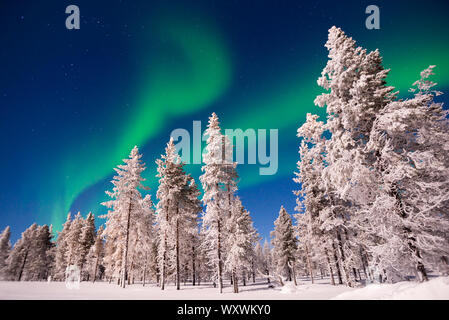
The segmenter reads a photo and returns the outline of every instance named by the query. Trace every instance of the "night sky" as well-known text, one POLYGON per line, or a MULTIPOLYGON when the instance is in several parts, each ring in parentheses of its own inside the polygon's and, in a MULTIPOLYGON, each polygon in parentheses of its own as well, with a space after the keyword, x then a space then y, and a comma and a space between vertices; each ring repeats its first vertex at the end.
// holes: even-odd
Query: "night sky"
MULTIPOLYGON (((184 128, 192 132, 192 121, 201 120, 204 130, 210 113, 217 112, 223 128, 279 129, 279 169, 277 175, 259 176, 259 165, 239 165, 238 170, 241 181, 239 195, 250 212, 262 237, 268 237, 281 205, 294 214, 295 198, 291 190, 299 188, 292 180, 298 158, 296 130, 304 121, 307 111, 324 115, 324 110, 313 105, 314 97, 323 91, 315 83, 327 61, 326 41, 328 29, 334 25, 340 27, 360 45, 370 50, 379 49, 384 59, 384 67, 392 69, 388 82, 399 90, 404 98, 421 70, 432 64, 437 65, 434 81, 439 83, 438 89, 449 93, 449 34, 447 18, 449 3, 445 1, 209 1, 105 1, 1 1, 0 98, 1 173, 0 186, 0 230, 10 224, 14 242, 31 223, 51 224, 59 231, 68 212, 103 214, 107 211, 98 204, 107 198, 103 191, 111 189, 113 170, 135 145, 139 146, 147 166, 144 176, 154 200, 157 185, 155 160, 162 153, 173 129, 184 128), (65 8, 71 4, 79 5, 81 13, 81 30, 67 30, 65 8), (365 9, 370 3, 380 6, 380 30, 367 30, 365 9)), ((197 178, 200 173, 200 165, 188 165, 187 170, 197 178)))

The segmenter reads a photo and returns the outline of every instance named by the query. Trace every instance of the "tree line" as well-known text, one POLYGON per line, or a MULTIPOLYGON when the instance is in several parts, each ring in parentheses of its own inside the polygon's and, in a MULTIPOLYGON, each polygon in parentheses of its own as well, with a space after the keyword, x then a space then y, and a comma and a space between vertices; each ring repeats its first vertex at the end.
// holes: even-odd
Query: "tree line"
POLYGON ((110 199, 102 204, 108 208, 105 225, 96 230, 94 214, 90 213, 84 219, 79 212, 73 219, 70 214, 54 241, 51 228, 32 224, 11 249, 9 226, 0 236, 0 278, 8 280, 64 280, 67 266, 76 265, 81 270, 81 280, 113 282, 123 287, 132 283, 156 283, 163 291, 168 283, 172 283, 179 289, 188 283, 194 286, 206 282, 212 283, 221 293, 227 280, 237 294, 240 286, 259 277, 273 279, 282 285, 287 281, 296 283, 299 276, 309 277, 313 284, 317 277, 328 277, 331 285, 344 284, 351 287, 368 282, 394 282, 415 277, 419 282, 428 280, 429 271, 447 273, 449 249, 449 121, 442 104, 433 100, 442 93, 434 89, 435 83, 430 80, 434 67, 426 68, 410 90, 412 98, 398 99, 398 92, 386 82, 389 71, 382 66, 382 59, 378 50, 370 52, 360 47, 339 28, 331 27, 326 45, 330 57, 317 83, 327 91, 315 99, 315 105, 326 108, 327 122, 320 121, 317 115, 308 114, 305 123, 297 130, 300 139, 299 158, 294 180, 300 186, 295 192, 297 203, 293 219, 282 206, 274 225, 270 244, 265 240, 263 246, 250 215, 237 195, 238 185, 237 163, 233 161, 232 141, 222 133, 217 115, 211 114, 205 134, 207 138, 200 181, 203 193, 192 176, 186 172, 172 139, 168 142, 163 155, 156 161, 158 184, 156 205, 149 194, 143 196, 141 191, 146 189, 142 175, 145 165, 137 147, 133 148, 128 158, 116 168, 111 190, 106 192, 110 199))

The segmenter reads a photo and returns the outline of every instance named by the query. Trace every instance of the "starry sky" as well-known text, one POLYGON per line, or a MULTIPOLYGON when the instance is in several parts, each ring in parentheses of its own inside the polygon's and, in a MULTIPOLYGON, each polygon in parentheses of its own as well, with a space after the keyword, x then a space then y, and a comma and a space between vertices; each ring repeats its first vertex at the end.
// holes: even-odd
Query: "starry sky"
MULTIPOLYGON (((31 223, 51 224, 59 231, 68 212, 104 214, 107 210, 98 204, 107 199, 103 191, 111 189, 112 168, 121 163, 135 144, 139 146, 147 166, 144 176, 154 198, 157 186, 155 160, 161 154, 172 130, 182 127, 192 132, 192 120, 202 121, 204 130, 210 113, 217 112, 223 128, 279 129, 279 169, 275 175, 259 176, 259 165, 239 165, 239 196, 252 215, 256 227, 263 238, 267 238, 282 204, 290 214, 294 212, 295 198, 291 191, 298 188, 292 180, 298 158, 296 130, 304 121, 307 111, 324 116, 324 110, 313 105, 314 97, 323 91, 315 83, 327 61, 326 41, 328 29, 335 24, 370 51, 379 48, 384 59, 384 67, 392 69, 388 81, 406 97, 407 90, 418 77, 421 70, 432 64, 437 65, 434 81, 439 83, 438 90, 449 92, 449 32, 447 22, 448 1, 217 1, 211 0, 181 1, 125 1, 50 0, 46 1, 1 1, 0 6, 0 140, 2 152, 0 159, 0 230, 10 224, 14 242, 31 223), (79 6, 81 14, 81 30, 67 30, 65 8, 72 4, 79 6), (380 7, 380 30, 367 30, 365 8, 372 3, 380 7)), ((192 164, 185 168, 198 179, 201 166, 192 164)))

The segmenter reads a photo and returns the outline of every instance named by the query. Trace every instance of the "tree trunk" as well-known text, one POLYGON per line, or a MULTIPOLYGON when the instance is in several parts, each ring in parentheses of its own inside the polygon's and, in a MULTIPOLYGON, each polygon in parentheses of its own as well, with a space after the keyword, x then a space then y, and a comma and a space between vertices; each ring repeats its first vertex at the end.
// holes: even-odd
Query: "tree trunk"
POLYGON ((296 272, 294 263, 292 261, 291 268, 292 275, 293 281, 295 286, 297 286, 296 272))
POLYGON ((309 275, 311 279, 311 283, 314 284, 313 270, 312 269, 311 262, 308 249, 308 248, 307 244, 305 247, 306 251, 306 256, 308 268, 309 275))
POLYGON ((143 286, 145 286, 146 280, 147 264, 147 257, 145 254, 145 260, 143 274, 143 286))
POLYGON ((350 287, 353 287, 352 281, 351 281, 349 273, 347 269, 343 247, 342 240, 340 233, 337 230, 336 232, 338 243, 338 247, 340 254, 341 260, 341 264, 343 275, 345 279, 346 285, 350 287))
POLYGON ((332 243, 333 253, 334 260, 336 267, 337 275, 339 282, 339 284, 343 284, 341 272, 341 267, 339 263, 339 261, 337 255, 337 251, 334 243, 332 243))
POLYGON ((234 293, 238 293, 239 292, 238 285, 238 281, 236 275, 236 273, 235 269, 232 273, 232 278, 234 293))
MULTIPOLYGON (((418 261, 416 265, 416 270, 418 274, 420 282, 428 281, 428 278, 426 270, 422 261, 421 253, 419 249, 416 244, 416 239, 412 233, 412 229, 411 231, 408 227, 403 227, 404 235, 407 241, 409 248, 414 256, 416 257, 418 261)), ((394 196, 399 207, 399 213, 400 217, 404 219, 408 216, 404 209, 402 201, 396 184, 393 185, 389 194, 394 196)))
POLYGON ((254 257, 251 262, 252 272, 252 282, 255 283, 255 270, 254 257))
POLYGON ((333 270, 329 256, 327 247, 325 247, 325 254, 329 270, 330 278, 332 286, 333 285, 335 285, 334 275, 333 274, 333 270))
MULTIPOLYGON (((164 232, 164 245, 163 250, 164 250, 162 259, 161 276, 161 290, 164 290, 165 288, 166 276, 166 261, 167 255, 166 257, 167 245, 167 235, 165 231, 164 232)), ((166 209, 166 221, 170 220, 168 216, 170 207, 170 202, 168 199, 166 209)))
POLYGON ((355 281, 357 282, 358 281, 357 278, 357 272, 355 268, 353 267, 352 269, 355 281))
POLYGON ((196 247, 192 246, 192 285, 195 286, 196 284, 196 269, 195 258, 196 260, 195 253, 195 248, 196 247))
POLYGON ((246 275, 244 271, 243 270, 242 275, 243 286, 246 286, 246 275))
POLYGON ((95 280, 96 282, 97 268, 98 268, 99 256, 97 256, 94 269, 93 280, 92 278, 94 284, 95 280))
POLYGON ((134 267, 134 260, 133 258, 128 272, 127 273, 127 277, 128 285, 132 284, 131 283, 131 282, 134 283, 134 275, 133 271, 134 267))
POLYGON ((128 252, 129 236, 130 224, 130 220, 132 205, 132 199, 130 198, 128 213, 127 218, 126 236, 125 239, 125 245, 123 257, 123 261, 122 278, 121 284, 122 288, 125 288, 126 284, 125 285, 127 273, 127 262, 128 252))
POLYGON ((217 264, 218 280, 219 292, 222 293, 223 291, 222 271, 222 266, 221 247, 221 225, 220 221, 217 221, 217 248, 218 266, 217 264))
POLYGON ((28 254, 28 248, 25 253, 25 256, 22 264, 21 267, 18 278, 18 281, 22 281, 21 280, 23 273, 27 258, 28 254))
POLYGON ((367 278, 368 280, 368 275, 366 269, 367 265, 366 258, 363 253, 362 248, 360 248, 361 262, 362 262, 363 272, 366 280, 367 278))
POLYGON ((180 260, 179 253, 180 255, 179 240, 179 221, 178 216, 179 208, 177 205, 176 216, 176 249, 175 247, 176 253, 176 289, 179 290, 180 290, 180 260))

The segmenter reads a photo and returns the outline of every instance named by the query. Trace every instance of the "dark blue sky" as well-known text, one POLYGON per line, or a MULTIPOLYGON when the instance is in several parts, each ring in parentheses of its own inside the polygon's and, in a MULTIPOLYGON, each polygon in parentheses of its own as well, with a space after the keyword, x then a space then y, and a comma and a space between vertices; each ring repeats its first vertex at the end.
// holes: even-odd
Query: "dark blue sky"
MULTIPOLYGON (((419 71, 436 63, 436 79, 443 91, 449 87, 449 34, 446 21, 449 4, 445 1, 223 1, 72 1, 3 1, 0 5, 1 30, 0 73, 0 127, 2 154, 0 165, 3 170, 0 182, 0 228, 11 225, 13 242, 33 222, 52 224, 58 231, 68 211, 99 214, 106 211, 98 205, 105 200, 104 190, 109 189, 112 170, 135 144, 139 145, 148 168, 145 177, 154 197, 156 185, 154 160, 161 154, 172 130, 176 128, 191 129, 193 120, 201 120, 204 128, 211 113, 217 112, 224 128, 279 129, 279 170, 275 176, 258 176, 258 165, 242 165, 238 168, 241 180, 240 196, 251 213, 261 235, 267 238, 282 203, 291 214, 295 205, 293 175, 297 159, 298 140, 295 135, 307 112, 324 114, 312 101, 321 91, 315 82, 326 63, 327 53, 324 47, 328 29, 333 25, 341 27, 361 45, 371 50, 380 48, 385 66, 392 69, 389 82, 404 93, 419 76, 419 71), (65 29, 65 7, 71 4, 79 5, 81 13, 81 30, 65 29), (380 6, 381 30, 365 29, 365 9, 370 3, 380 6)), ((199 165, 190 165, 188 169, 198 178, 199 165)))

